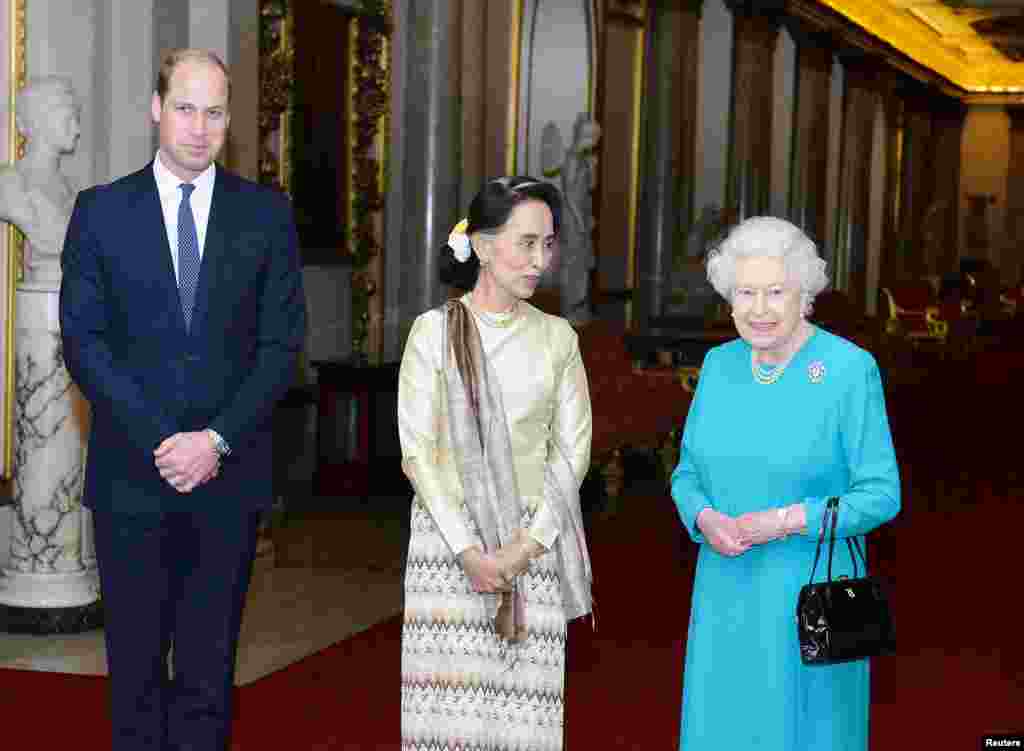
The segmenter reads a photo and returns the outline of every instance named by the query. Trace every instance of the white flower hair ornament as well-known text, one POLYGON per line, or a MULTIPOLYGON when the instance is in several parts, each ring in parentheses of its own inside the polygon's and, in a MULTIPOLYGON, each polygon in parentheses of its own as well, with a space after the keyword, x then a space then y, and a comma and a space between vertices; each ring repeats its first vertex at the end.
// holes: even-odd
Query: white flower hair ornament
POLYGON ((458 262, 463 263, 469 259, 471 252, 471 244, 469 236, 465 233, 468 227, 468 219, 463 219, 452 229, 449 235, 447 243, 452 250, 455 258, 458 262))

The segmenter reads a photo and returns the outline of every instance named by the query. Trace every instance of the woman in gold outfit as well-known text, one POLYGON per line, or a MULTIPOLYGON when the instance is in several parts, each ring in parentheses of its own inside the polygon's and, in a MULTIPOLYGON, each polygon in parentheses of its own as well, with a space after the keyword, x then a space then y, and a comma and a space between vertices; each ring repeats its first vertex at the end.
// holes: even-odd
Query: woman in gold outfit
POLYGON ((552 751, 562 748, 566 621, 590 612, 590 568, 577 493, 589 463, 592 421, 587 382, 575 332, 564 319, 543 313, 528 303, 554 252, 563 205, 556 187, 527 177, 496 178, 485 184, 440 253, 441 280, 470 292, 416 318, 401 363, 398 415, 404 469, 414 488, 402 644, 402 750, 471 748, 492 751, 523 748, 552 751))

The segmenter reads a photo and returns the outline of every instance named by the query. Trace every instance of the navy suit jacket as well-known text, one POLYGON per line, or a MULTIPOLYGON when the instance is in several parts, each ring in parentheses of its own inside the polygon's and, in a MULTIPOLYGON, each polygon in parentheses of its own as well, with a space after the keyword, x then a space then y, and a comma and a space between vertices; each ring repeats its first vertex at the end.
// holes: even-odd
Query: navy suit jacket
POLYGON ((64 358, 71 376, 93 406, 83 503, 94 509, 129 512, 218 509, 263 510, 272 504, 272 416, 275 404, 295 379, 295 363, 305 335, 305 306, 295 228, 289 204, 283 194, 217 168, 191 329, 186 330, 152 164, 137 173, 79 193, 63 247, 60 316, 64 358), (219 432, 233 449, 217 477, 187 494, 177 493, 155 470, 153 451, 169 435, 209 427, 219 432))

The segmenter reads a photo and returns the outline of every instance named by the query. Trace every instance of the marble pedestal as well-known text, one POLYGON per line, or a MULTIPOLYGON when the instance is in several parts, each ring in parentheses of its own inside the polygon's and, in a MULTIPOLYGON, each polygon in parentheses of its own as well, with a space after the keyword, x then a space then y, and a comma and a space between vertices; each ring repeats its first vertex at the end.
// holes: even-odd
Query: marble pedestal
POLYGON ((34 633, 68 633, 92 629, 100 626, 99 583, 91 535, 91 517, 81 503, 88 416, 88 406, 70 379, 63 360, 59 329, 58 306, 59 283, 50 282, 20 283, 16 292, 15 371, 13 501, 9 564, 0 577, 0 629, 11 632, 34 633))

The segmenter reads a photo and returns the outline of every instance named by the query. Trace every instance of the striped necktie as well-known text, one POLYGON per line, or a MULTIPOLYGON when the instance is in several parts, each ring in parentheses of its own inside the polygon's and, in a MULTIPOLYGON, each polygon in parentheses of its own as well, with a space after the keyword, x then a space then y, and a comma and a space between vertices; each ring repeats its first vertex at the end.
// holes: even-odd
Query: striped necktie
POLYGON ((196 186, 189 183, 183 183, 179 186, 183 193, 178 212, 178 258, 179 294, 187 330, 190 328, 201 261, 197 233, 189 198, 196 186))

